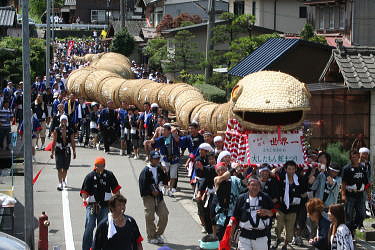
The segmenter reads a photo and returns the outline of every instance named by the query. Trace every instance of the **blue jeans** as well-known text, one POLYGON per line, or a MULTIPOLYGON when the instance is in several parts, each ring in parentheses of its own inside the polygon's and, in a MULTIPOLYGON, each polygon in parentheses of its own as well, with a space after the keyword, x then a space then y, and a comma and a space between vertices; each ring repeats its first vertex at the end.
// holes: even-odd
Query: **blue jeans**
POLYGON ((103 220, 107 220, 109 211, 108 207, 102 207, 98 209, 98 213, 96 214, 97 213, 91 211, 92 206, 87 206, 86 209, 86 216, 85 229, 83 237, 82 249, 84 250, 88 250, 92 247, 93 237, 93 232, 96 226, 100 224, 103 220))

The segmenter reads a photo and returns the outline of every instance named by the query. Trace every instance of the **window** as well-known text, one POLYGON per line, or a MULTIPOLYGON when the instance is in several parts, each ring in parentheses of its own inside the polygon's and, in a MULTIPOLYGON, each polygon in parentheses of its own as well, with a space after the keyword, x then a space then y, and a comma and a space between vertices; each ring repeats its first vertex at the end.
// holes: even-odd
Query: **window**
POLYGON ((106 10, 91 10, 91 23, 105 23, 106 21, 106 10))
POLYGON ((307 18, 307 7, 305 6, 303 7, 299 7, 299 18, 307 18))
POLYGON ((326 6, 322 7, 317 7, 316 10, 317 27, 322 30, 335 30, 339 29, 340 30, 344 29, 345 19, 344 14, 345 16, 345 11, 344 6, 326 6))
POLYGON ((252 15, 255 16, 256 14, 256 1, 253 1, 252 4, 252 15))
POLYGON ((234 4, 234 14, 237 15, 243 15, 244 13, 244 1, 235 1, 234 4))

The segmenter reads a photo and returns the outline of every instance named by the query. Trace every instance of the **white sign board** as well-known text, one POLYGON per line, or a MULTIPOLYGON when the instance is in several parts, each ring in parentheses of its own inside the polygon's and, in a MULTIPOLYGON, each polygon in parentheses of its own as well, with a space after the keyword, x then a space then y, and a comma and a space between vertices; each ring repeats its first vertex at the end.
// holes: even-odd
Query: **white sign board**
POLYGON ((250 157, 250 164, 260 164, 267 163, 271 165, 282 165, 287 161, 292 160, 299 164, 304 164, 305 162, 303 144, 303 134, 301 130, 294 132, 281 132, 280 139, 277 133, 252 134, 253 133, 248 134, 249 149, 250 157))

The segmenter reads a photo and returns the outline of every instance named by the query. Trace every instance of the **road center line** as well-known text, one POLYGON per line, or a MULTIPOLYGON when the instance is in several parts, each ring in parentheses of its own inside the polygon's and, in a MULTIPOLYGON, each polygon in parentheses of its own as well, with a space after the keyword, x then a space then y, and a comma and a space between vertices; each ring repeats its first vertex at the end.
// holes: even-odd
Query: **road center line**
POLYGON ((69 200, 68 196, 68 192, 65 188, 64 190, 63 188, 62 195, 63 212, 64 224, 65 242, 66 246, 66 250, 75 250, 71 221, 70 212, 69 200))

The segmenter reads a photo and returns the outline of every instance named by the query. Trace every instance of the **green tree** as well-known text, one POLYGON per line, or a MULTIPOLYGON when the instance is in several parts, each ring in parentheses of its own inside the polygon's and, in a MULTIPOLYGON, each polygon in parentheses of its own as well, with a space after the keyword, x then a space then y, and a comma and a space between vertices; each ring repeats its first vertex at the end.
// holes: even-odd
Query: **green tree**
MULTIPOLYGON (((22 42, 21 38, 11 37, 5 37, 0 40, 0 48, 2 48, 0 51, 0 75, 4 78, 9 79, 12 81, 17 82, 22 81, 22 42)), ((38 75, 40 76, 45 74, 45 42, 43 39, 31 38, 30 41, 30 57, 31 75, 32 79, 38 75)))
POLYGON ((144 47, 143 52, 148 58, 148 63, 151 68, 156 70, 160 70, 161 68, 161 61, 166 59, 167 57, 167 40, 163 38, 159 37, 157 38, 148 40, 147 45, 144 47))
MULTIPOLYGON (((30 0, 29 3, 29 9, 30 17, 36 21, 37 22, 41 22, 41 18, 45 13, 47 8, 46 3, 47 3, 46 0, 30 0)), ((60 8, 64 6, 64 0, 54 0, 55 2, 54 4, 55 8, 60 8)))
POLYGON ((300 34, 300 37, 305 40, 319 43, 326 44, 328 44, 327 43, 326 39, 322 36, 316 35, 314 31, 313 26, 309 24, 305 24, 304 28, 303 29, 300 34))
POLYGON ((115 34, 115 36, 111 44, 110 48, 111 52, 114 52, 119 53, 126 56, 130 56, 135 47, 135 42, 134 38, 130 35, 126 28, 124 28, 124 29, 115 34))
POLYGON ((177 32, 173 41, 175 47, 174 56, 169 56, 171 62, 167 63, 166 72, 180 72, 183 70, 187 72, 191 72, 195 70, 202 69, 202 62, 204 62, 202 53, 197 51, 197 44, 192 40, 196 37, 192 33, 186 30, 181 31, 177 32))

